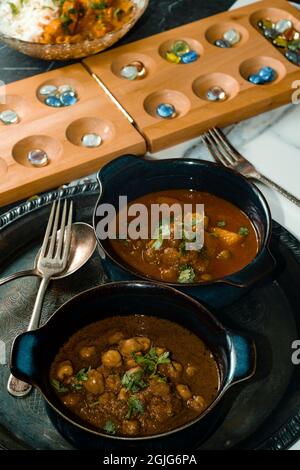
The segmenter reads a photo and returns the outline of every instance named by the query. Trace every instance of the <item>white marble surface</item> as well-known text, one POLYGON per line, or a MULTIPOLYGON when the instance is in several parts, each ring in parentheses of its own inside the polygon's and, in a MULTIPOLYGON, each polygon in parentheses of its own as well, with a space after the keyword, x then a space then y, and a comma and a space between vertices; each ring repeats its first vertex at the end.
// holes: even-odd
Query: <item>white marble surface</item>
MULTIPOLYGON (((299 181, 300 175, 300 104, 296 105, 291 104, 248 120, 226 129, 226 133, 230 136, 232 142, 246 158, 256 165, 257 169, 295 195, 300 199, 300 185, 299 181)), ((259 184, 270 205, 273 218, 285 227, 300 240, 300 209, 277 193, 259 184)), ((180 157, 184 155, 196 158, 210 159, 208 153, 199 138, 156 154, 156 158, 165 158, 180 157)), ((238 0, 234 6, 236 8, 253 2, 246 0, 238 0)), ((293 450, 300 450, 300 440, 290 449, 293 450)))

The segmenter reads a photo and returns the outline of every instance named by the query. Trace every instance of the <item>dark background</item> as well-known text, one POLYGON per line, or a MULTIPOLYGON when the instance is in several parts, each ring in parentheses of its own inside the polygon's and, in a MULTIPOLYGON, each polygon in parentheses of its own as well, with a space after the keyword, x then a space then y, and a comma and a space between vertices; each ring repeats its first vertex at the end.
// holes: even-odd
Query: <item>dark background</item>
MULTIPOLYGON (((228 10, 235 0, 150 0, 149 6, 144 15, 131 32, 116 45, 119 45, 134 41, 190 22, 228 10)), ((28 57, 9 48, 0 43, 0 80, 7 83, 41 73, 66 64, 66 62, 48 62, 28 57)))

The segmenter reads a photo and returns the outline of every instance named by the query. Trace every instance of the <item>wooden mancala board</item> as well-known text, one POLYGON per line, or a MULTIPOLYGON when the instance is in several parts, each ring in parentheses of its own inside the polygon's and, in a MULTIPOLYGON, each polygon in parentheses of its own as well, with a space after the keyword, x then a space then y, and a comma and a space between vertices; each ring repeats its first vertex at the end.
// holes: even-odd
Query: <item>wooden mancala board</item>
POLYGON ((110 160, 120 155, 128 153, 142 155, 148 150, 155 152, 197 136, 212 126, 225 126, 289 102, 293 91, 292 84, 300 75, 300 68, 294 65, 262 35, 256 24, 262 18, 269 18, 275 22, 281 19, 291 19, 296 30, 300 31, 300 12, 283 0, 271 0, 252 4, 246 7, 216 15, 86 59, 80 64, 69 66, 11 84, 6 87, 7 98, 5 104, 0 104, 0 112, 6 109, 14 109, 20 117, 20 123, 5 125, 0 121, 0 206, 19 200, 94 172, 110 160), (44 104, 38 94, 39 87, 45 84, 63 85, 68 84, 77 89, 79 100, 75 105, 61 108, 53 108, 44 104), (200 56, 196 62, 188 64, 174 64, 167 61, 164 56, 175 40, 184 39, 200 56), (145 77, 134 81, 124 79, 120 74, 122 67, 135 60, 142 61, 147 70, 145 77), (263 66, 271 66, 277 73, 277 80, 265 85, 254 85, 247 80, 249 75, 258 71, 263 66), (226 49, 217 47, 212 43, 231 27, 238 30, 242 39, 236 46, 226 49), (41 168, 32 167, 27 158, 28 152, 36 148, 44 150, 48 154, 49 164, 41 168), (222 86, 229 98, 225 101, 219 102, 206 101, 207 90, 214 85, 222 86), (174 119, 162 119, 157 116, 156 107, 163 102, 173 104, 178 114, 174 119), (101 135, 102 143, 98 148, 84 148, 80 140, 87 132, 101 135))

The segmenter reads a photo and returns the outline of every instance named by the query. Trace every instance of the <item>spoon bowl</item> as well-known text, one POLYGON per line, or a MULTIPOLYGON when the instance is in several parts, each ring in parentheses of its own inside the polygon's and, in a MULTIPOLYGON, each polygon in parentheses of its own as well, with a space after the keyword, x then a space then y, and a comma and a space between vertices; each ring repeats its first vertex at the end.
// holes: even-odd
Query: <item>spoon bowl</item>
MULTIPOLYGON (((78 270, 90 259, 94 252, 96 247, 96 240, 93 228, 88 224, 82 222, 72 223, 71 244, 69 258, 66 270, 62 273, 51 278, 53 280, 61 279, 71 275, 78 270)), ((39 257, 41 249, 40 248, 36 256, 33 269, 16 273, 15 273, 0 280, 0 286, 1 286, 17 278, 28 276, 34 276, 43 277, 37 267, 39 257)))

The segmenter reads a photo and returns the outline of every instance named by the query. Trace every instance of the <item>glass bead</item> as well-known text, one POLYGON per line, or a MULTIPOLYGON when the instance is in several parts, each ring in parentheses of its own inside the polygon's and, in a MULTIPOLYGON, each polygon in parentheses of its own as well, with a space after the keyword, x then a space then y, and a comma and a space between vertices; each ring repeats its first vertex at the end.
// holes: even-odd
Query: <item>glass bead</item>
POLYGON ((48 156, 46 152, 40 149, 35 149, 28 152, 28 156, 27 158, 28 160, 33 166, 38 167, 43 167, 47 165, 48 163, 48 156))
POLYGON ((280 19, 275 25, 275 30, 279 33, 281 34, 290 29, 294 26, 293 25, 292 21, 291 21, 287 19, 280 19))
POLYGON ((272 42, 276 47, 281 48, 287 48, 288 44, 288 43, 287 39, 281 36, 277 36, 272 42))
POLYGON ((214 86, 208 90, 206 95, 208 100, 211 101, 224 101, 227 97, 226 93, 223 88, 222 88, 218 86, 214 86))
POLYGON ((252 74, 248 77, 248 81, 256 85, 264 84, 266 83, 264 79, 257 74, 252 74))
POLYGON ((289 50, 294 52, 299 51, 300 51, 300 41, 296 40, 298 41, 293 41, 289 42, 287 47, 288 47, 289 50))
POLYGON ((61 93, 59 98, 63 106, 71 106, 77 103, 78 102, 78 98, 76 92, 70 90, 62 93, 61 93))
POLYGON ((90 133, 88 134, 83 135, 81 141, 83 146, 89 148, 93 148, 101 146, 102 140, 101 136, 95 133, 90 133))
POLYGON ((240 42, 241 38, 241 36, 239 32, 235 29, 230 29, 223 34, 223 40, 228 41, 232 46, 237 44, 240 42))
POLYGON ((59 86, 58 91, 59 94, 62 94, 66 92, 71 92, 75 94, 76 94, 76 90, 71 86, 67 84, 66 84, 59 86))
POLYGON ((130 65, 125 65, 121 70, 120 75, 124 78, 131 81, 135 80, 138 76, 138 71, 136 66, 130 65))
POLYGON ((19 122, 19 117, 17 113, 13 110, 7 109, 0 113, 0 119, 2 122, 2 123, 6 125, 15 124, 19 122))
POLYGON ((299 63, 299 56, 296 52, 289 50, 285 52, 285 57, 292 63, 296 65, 300 64, 299 63))
POLYGON ((190 50, 191 50, 189 45, 186 41, 180 40, 176 41, 175 41, 172 46, 171 51, 172 52, 176 55, 180 57, 190 52, 190 50))
POLYGON ((264 36, 268 39, 272 40, 276 38, 278 36, 278 32, 274 29, 270 28, 271 29, 264 29, 264 36))
POLYGON ((179 64, 181 60, 182 59, 173 52, 170 51, 166 53, 166 58, 169 62, 177 64, 179 64))
POLYGON ((232 47, 230 43, 227 41, 223 39, 217 39, 214 43, 215 46, 222 48, 230 48, 232 47))
POLYGON ((272 29, 274 28, 274 24, 273 23, 270 19, 264 18, 262 19, 260 19, 257 24, 259 28, 264 30, 265 29, 272 29))
POLYGON ((192 51, 189 52, 181 56, 181 62, 185 64, 188 64, 196 61, 199 57, 198 53, 192 50, 192 51))
POLYGON ((45 100, 45 104, 51 107, 62 107, 63 105, 60 99, 60 98, 55 95, 48 95, 45 100))
POLYGON ((130 63, 129 66, 135 67, 137 71, 138 78, 142 78, 146 75, 147 71, 145 65, 140 61, 134 61, 130 63))
POLYGON ((38 91, 40 95, 45 96, 51 95, 55 94, 58 90, 57 86, 53 85, 42 85, 44 86, 40 87, 38 91))
POLYGON ((275 80, 277 75, 274 69, 270 67, 266 66, 266 67, 261 68, 258 73, 258 76, 262 78, 266 83, 269 82, 271 82, 275 80))
POLYGON ((167 103, 162 103, 157 106, 156 111, 157 115, 162 118, 166 119, 170 119, 176 117, 177 114, 176 111, 175 107, 171 104, 167 103))

